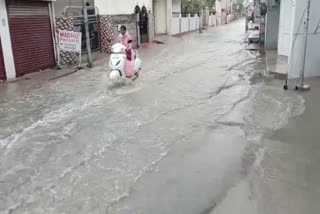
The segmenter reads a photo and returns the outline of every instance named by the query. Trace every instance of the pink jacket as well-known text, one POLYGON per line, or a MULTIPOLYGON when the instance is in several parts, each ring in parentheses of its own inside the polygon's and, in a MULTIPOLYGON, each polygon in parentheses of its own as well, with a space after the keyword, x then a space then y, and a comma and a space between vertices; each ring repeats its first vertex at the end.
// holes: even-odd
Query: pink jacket
POLYGON ((117 42, 118 43, 120 43, 127 47, 127 51, 133 50, 132 49, 132 43, 129 43, 130 40, 132 40, 131 37, 127 31, 125 35, 120 34, 118 37, 117 42))
POLYGON ((124 35, 120 34, 118 37, 117 42, 122 44, 127 47, 126 48, 127 58, 125 66, 125 72, 127 77, 133 77, 135 73, 134 68, 134 64, 132 47, 132 43, 129 43, 130 40, 132 40, 131 37, 128 32, 124 35))

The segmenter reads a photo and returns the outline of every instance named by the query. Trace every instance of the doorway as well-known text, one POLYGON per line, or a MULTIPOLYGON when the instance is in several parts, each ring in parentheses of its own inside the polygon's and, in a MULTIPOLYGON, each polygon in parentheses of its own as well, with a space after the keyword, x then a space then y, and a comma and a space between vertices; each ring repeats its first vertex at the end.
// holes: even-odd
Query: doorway
POLYGON ((139 25, 140 33, 141 43, 148 42, 149 38, 148 40, 148 12, 146 7, 144 6, 143 6, 140 12, 139 17, 139 21, 140 19, 139 25))
POLYGON ((293 19, 295 10, 294 9, 293 0, 282 0, 280 4, 280 19, 279 28, 278 49, 278 53, 279 55, 288 56, 290 55, 292 41, 293 19))
POLYGON ((137 37, 139 41, 139 43, 144 43, 149 41, 149 37, 148 20, 149 22, 148 16, 148 12, 146 7, 144 6, 140 9, 141 8, 137 5, 134 10, 136 15, 137 15, 137 37))
POLYGON ((166 1, 162 0, 153 0, 154 14, 155 30, 155 34, 158 35, 165 34, 167 33, 167 29, 166 18, 167 17, 166 12, 166 1))

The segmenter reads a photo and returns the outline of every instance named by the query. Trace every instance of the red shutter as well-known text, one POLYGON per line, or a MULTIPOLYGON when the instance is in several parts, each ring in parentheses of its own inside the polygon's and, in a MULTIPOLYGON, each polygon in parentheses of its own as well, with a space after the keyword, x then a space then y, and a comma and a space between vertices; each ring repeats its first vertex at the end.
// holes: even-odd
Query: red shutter
POLYGON ((0 40, 0 80, 5 80, 6 78, 5 66, 4 65, 3 56, 1 42, 1 37, 0 40))
POLYGON ((55 63, 50 19, 49 13, 48 2, 20 0, 7 0, 7 5, 10 29, 12 44, 17 76, 21 76, 25 74, 34 72, 54 67, 55 63))

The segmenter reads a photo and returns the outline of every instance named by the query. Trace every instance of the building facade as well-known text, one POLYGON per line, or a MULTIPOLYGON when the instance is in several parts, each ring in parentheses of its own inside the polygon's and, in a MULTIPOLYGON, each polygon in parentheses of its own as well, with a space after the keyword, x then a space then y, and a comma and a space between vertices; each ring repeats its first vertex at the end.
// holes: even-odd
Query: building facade
MULTIPOLYGON (((303 59, 305 43, 305 26, 307 15, 307 8, 308 0, 292 0, 292 25, 289 56, 289 78, 296 78, 300 76, 300 73, 304 66, 303 63, 303 59)), ((316 76, 320 76, 320 50, 320 16, 319 11, 320 5, 320 1, 315 0, 311 0, 310 11, 309 28, 307 33, 308 41, 306 49, 305 77, 309 77, 316 76)))
POLYGON ((0 52, 0 79, 5 80, 9 80, 30 73, 54 67, 55 65, 55 50, 53 28, 52 2, 39 0, 34 1, 18 0, 0 0, 0 18, 1 22, 0 27, 0 41, 1 45, 0 52))
MULTIPOLYGON (((286 56, 288 57, 288 77, 294 79, 300 77, 300 73, 304 69, 303 60, 305 45, 305 26, 307 18, 307 6, 308 0, 269 0, 268 3, 267 24, 266 37, 266 49, 277 49, 279 55, 286 56)), ((320 76, 319 66, 320 52, 318 51, 320 48, 320 16, 317 9, 320 8, 320 1, 312 0, 311 1, 309 25, 309 29, 307 33, 308 41, 306 49, 306 58, 305 77, 320 76)))
POLYGON ((154 36, 164 34, 171 35, 171 21, 173 9, 178 12, 181 11, 181 0, 139 0, 135 1, 121 0, 113 1, 115 0, 95 0, 95 6, 98 8, 100 16, 111 16, 113 20, 117 26, 122 24, 127 25, 131 34, 134 38, 134 40, 138 40, 138 43, 143 42, 151 42, 154 36), (136 27, 137 12, 137 8, 143 13, 138 17, 140 26, 136 27))

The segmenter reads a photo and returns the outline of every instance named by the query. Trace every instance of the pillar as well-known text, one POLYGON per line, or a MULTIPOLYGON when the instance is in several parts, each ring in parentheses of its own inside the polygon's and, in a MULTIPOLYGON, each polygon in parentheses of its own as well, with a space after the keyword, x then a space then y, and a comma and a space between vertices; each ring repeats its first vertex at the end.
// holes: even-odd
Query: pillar
POLYGON ((4 63, 5 67, 7 80, 11 80, 16 78, 16 73, 14 60, 12 48, 10 33, 8 20, 7 9, 6 5, 5 0, 0 0, 0 37, 2 45, 2 50, 4 59, 4 63))
POLYGON ((171 24, 172 26, 172 0, 166 0, 167 14, 167 35, 171 35, 172 34, 171 30, 172 28, 171 24))

